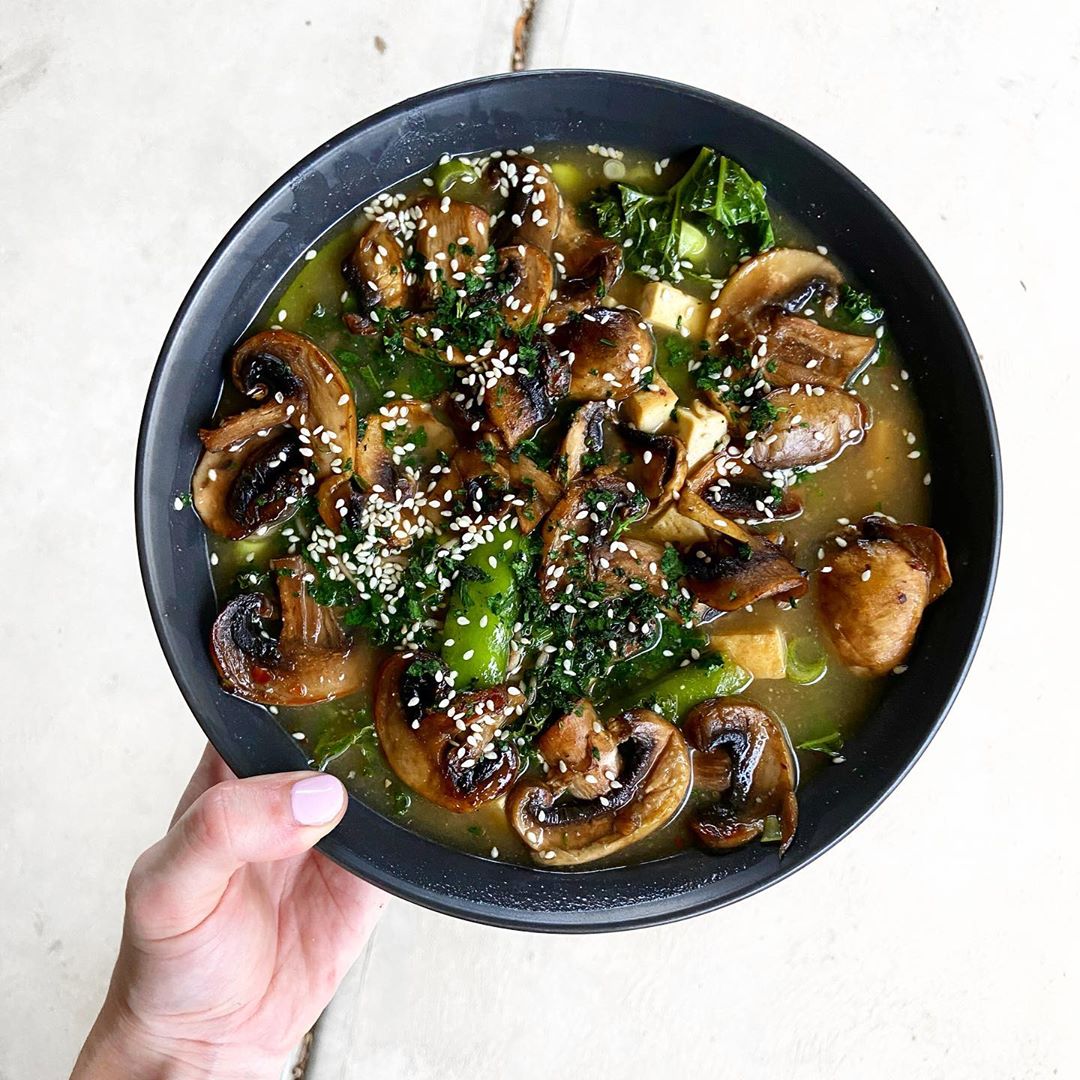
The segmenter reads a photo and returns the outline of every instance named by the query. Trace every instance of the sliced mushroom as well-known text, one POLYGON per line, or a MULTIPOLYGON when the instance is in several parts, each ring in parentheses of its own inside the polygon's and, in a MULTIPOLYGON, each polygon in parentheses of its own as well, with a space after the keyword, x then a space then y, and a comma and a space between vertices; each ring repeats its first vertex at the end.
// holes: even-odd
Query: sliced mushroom
POLYGON ((749 451, 750 460, 761 469, 790 469, 824 464, 834 459, 848 447, 860 443, 866 430, 867 412, 861 400, 846 391, 818 387, 813 393, 778 390, 769 393, 764 399, 776 412, 776 418, 758 431, 749 451))
POLYGON ((764 537, 749 532, 743 542, 718 534, 710 541, 693 547, 684 561, 687 571, 684 581, 691 593, 714 610, 724 612, 737 610, 769 598, 789 602, 804 596, 808 587, 805 577, 786 557, 780 549, 764 537))
POLYGON ((720 454, 705 459, 688 478, 679 493, 678 504, 681 513, 698 521, 707 528, 741 540, 746 538, 745 526, 792 519, 802 513, 802 501, 793 490, 775 484, 756 467, 739 459, 720 454))
POLYGON ((559 231, 562 212, 562 199, 558 187, 545 166, 535 159, 516 155, 497 159, 491 162, 486 172, 487 179, 507 200, 507 204, 498 221, 497 232, 499 243, 526 242, 549 252, 559 231))
POLYGON ((444 462, 457 445, 454 433, 433 413, 431 404, 418 401, 396 401, 383 406, 366 419, 364 435, 357 446, 353 468, 355 480, 343 483, 332 477, 319 486, 320 514, 335 529, 343 519, 352 527, 363 529, 385 537, 396 546, 407 546, 428 531, 422 522, 440 525, 452 500, 453 485, 443 482, 444 462))
POLYGON ((556 327, 551 336, 552 345, 571 366, 572 374, 569 396, 577 400, 622 400, 639 389, 646 373, 652 367, 655 348, 652 332, 633 309, 591 308, 556 327))
POLYGON ((295 706, 313 704, 352 694, 371 681, 373 653, 367 646, 350 643, 333 611, 316 603, 308 591, 308 569, 300 557, 272 560, 271 571, 276 576, 278 604, 262 593, 243 594, 229 602, 215 620, 211 635, 211 653, 226 691, 262 705, 295 706), (267 634, 264 623, 276 615, 281 621, 277 637, 267 634))
POLYGON ((299 334, 279 329, 254 334, 234 351, 231 368, 233 382, 241 392, 255 399, 260 405, 238 418, 228 420, 218 428, 199 432, 208 451, 237 445, 237 435, 243 426, 251 427, 250 435, 274 425, 265 423, 271 414, 299 429, 302 443, 301 455, 312 459, 315 473, 321 477, 339 469, 356 443, 357 429, 356 412, 349 383, 333 359, 313 342, 299 334))
POLYGON ((579 799, 590 799, 609 794, 617 777, 619 767, 618 742, 610 730, 600 722, 591 702, 583 698, 568 713, 550 725, 537 740, 536 747, 546 767, 550 786, 555 790, 567 790, 579 799))
POLYGON ((604 422, 610 410, 606 403, 597 401, 584 403, 576 409, 568 422, 559 457, 560 477, 566 484, 600 464, 604 444, 605 428, 604 422))
POLYGON ((645 432, 626 424, 617 424, 615 430, 625 454, 619 471, 650 499, 652 514, 663 512, 683 486, 687 475, 686 449, 682 441, 673 435, 645 432))
POLYGON ((629 482, 610 468, 602 468, 593 474, 579 477, 572 482, 544 520, 541 531, 543 550, 540 566, 541 590, 549 600, 561 590, 574 587, 582 579, 589 580, 594 572, 590 564, 590 550, 608 545, 622 525, 643 518, 648 508, 648 499, 629 482))
POLYGON ((603 463, 605 455, 615 469, 647 496, 651 504, 650 513, 659 513, 669 504, 684 482, 687 470, 685 448, 681 440, 671 435, 646 432, 628 424, 614 422, 605 430, 605 420, 615 415, 606 402, 593 401, 579 406, 569 422, 560 457, 562 474, 567 482, 586 472, 594 470, 603 463))
MULTIPOLYGON (((562 250, 561 274, 555 299, 547 316, 548 320, 557 324, 563 322, 571 312, 580 313, 599 304, 609 293, 619 279, 623 267, 621 244, 587 231, 581 231, 579 236, 562 250)), ((564 222, 568 215, 564 212, 564 222)))
POLYGON ((726 336, 740 344, 745 344, 763 331, 763 317, 776 308, 790 313, 804 310, 815 297, 822 296, 823 308, 828 314, 834 308, 843 276, 833 263, 817 252, 790 248, 774 248, 747 261, 729 277, 714 304, 706 331, 706 339, 714 345, 726 336))
POLYGON ((550 301, 554 280, 554 271, 551 259, 545 251, 532 244, 521 242, 498 249, 494 280, 498 289, 505 294, 502 304, 502 311, 505 322, 513 331, 519 331, 530 325, 538 325, 550 301))
POLYGON ((554 353, 546 339, 537 338, 533 344, 513 343, 509 346, 511 370, 500 376, 494 384, 485 386, 477 396, 485 429, 497 433, 507 449, 511 450, 553 417, 558 402, 565 396, 570 385, 570 373, 568 365, 554 353))
POLYGON ((527 536, 538 525, 558 498, 562 489, 553 478, 524 454, 519 454, 516 459, 493 447, 483 449, 463 449, 455 454, 451 464, 457 477, 463 505, 462 510, 471 526, 480 516, 488 523, 495 523, 512 513, 516 515, 520 531, 527 536))
MULTIPOLYGON (((369 226, 342 266, 342 274, 349 285, 353 287, 362 317, 374 307, 401 308, 410 306, 410 288, 413 276, 406 270, 404 250, 398 238, 386 223, 376 221, 369 226)), ((365 328, 361 325, 349 327, 355 332, 365 328)))
POLYGON ((690 785, 690 759, 686 743, 679 731, 652 711, 641 709, 624 714, 605 725, 605 730, 616 743, 618 766, 609 792, 586 800, 569 793, 582 787, 570 784, 560 770, 552 770, 544 782, 525 779, 513 789, 507 801, 507 814, 511 825, 541 865, 563 866, 581 864, 608 856, 654 833, 674 817, 685 801, 690 785))
POLYGON ((489 245, 490 216, 485 209, 474 204, 432 196, 418 199, 413 211, 417 216, 414 247, 423 264, 418 274, 418 286, 422 307, 432 307, 444 286, 456 290, 487 253, 489 245))
POLYGON ((251 438, 236 450, 203 451, 192 480, 193 504, 203 523, 217 535, 231 539, 240 539, 266 530, 291 518, 299 508, 300 500, 313 477, 300 453, 301 444, 297 433, 291 428, 281 432, 271 432, 251 438))
POLYGON ((880 344, 877 337, 849 334, 826 328, 808 319, 786 315, 777 315, 771 320, 767 345, 767 379, 773 387, 790 387, 795 384, 825 386, 841 389, 850 384, 876 357, 880 344))
POLYGON ((353 469, 355 474, 368 489, 388 493, 396 490, 414 492, 420 475, 441 456, 452 451, 456 444, 454 433, 435 416, 429 403, 413 400, 389 402, 367 418, 364 435, 357 446, 353 469))
POLYGON ((880 515, 872 515, 836 541, 838 548, 827 555, 829 571, 819 574, 819 610, 823 624, 843 662, 859 674, 881 676, 903 663, 909 652, 926 606, 952 584, 943 543, 934 529, 911 525, 897 525, 880 515))
POLYGON ((743 698, 711 698, 692 709, 683 722, 687 741, 694 749, 695 780, 702 774, 713 784, 723 783, 725 771, 730 778, 719 801, 695 814, 691 827, 700 844, 712 850, 729 850, 741 846, 762 834, 767 816, 777 816, 781 827, 780 855, 784 855, 791 843, 797 826, 798 811, 795 790, 797 783, 796 763, 783 728, 767 711, 743 698))
POLYGON ((454 812, 468 812, 500 796, 512 783, 518 771, 518 755, 513 745, 499 735, 518 710, 505 687, 454 695, 447 680, 448 670, 439 658, 425 654, 395 654, 388 658, 379 672, 375 693, 374 722, 380 745, 392 770, 405 784, 435 804, 454 812))

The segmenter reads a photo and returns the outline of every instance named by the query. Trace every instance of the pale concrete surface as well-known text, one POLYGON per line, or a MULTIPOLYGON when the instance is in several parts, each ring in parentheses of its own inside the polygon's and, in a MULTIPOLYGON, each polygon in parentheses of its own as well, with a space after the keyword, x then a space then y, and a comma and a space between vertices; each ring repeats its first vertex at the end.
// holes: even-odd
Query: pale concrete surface
MULTIPOLYGON (((592 940, 545 938, 473 927, 396 903, 322 1026, 314 1080, 543 1077, 575 1068, 621 1076, 684 1075, 843 1080, 942 1077, 978 1080, 1076 1075, 1080 1066, 1069 1004, 1075 996, 1077 869, 1071 822, 1076 634, 1071 583, 1071 403, 1078 389, 1070 323, 1077 216, 1074 180, 1080 119, 1080 27, 1072 3, 762 4, 542 1, 530 63, 633 69, 703 85, 772 114, 829 149, 879 192, 923 244, 953 292, 984 355, 1002 429, 1009 511, 1002 577, 983 648, 957 707, 919 766, 888 803, 840 847, 786 883, 743 905, 678 926, 592 940)), ((130 508, 135 433, 147 378, 170 318, 204 258, 251 199, 298 157, 353 120, 427 87, 506 67, 514 0, 459 5, 320 2, 59 3, 7 0, 0 23, 0 337, 5 411, 0 496, 7 520, 0 544, 8 570, 0 608, 0 670, 6 690, 0 809, 0 987, 0 1080, 63 1077, 103 994, 119 930, 122 884, 135 853, 158 836, 201 742, 156 647, 137 575, 130 508)))

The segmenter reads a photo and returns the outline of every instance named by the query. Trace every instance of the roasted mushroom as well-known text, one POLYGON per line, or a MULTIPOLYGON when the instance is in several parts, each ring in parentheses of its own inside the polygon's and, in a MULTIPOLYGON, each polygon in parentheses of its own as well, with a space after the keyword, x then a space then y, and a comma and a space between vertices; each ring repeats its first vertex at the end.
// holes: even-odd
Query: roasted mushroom
POLYGON ((682 488, 687 476, 686 450, 682 440, 672 435, 645 432, 626 424, 616 424, 615 428, 616 448, 621 451, 621 473, 649 498, 651 505, 650 514, 662 512, 682 488))
POLYGON ((540 338, 532 345, 509 341, 505 342, 500 352, 500 359, 507 369, 491 383, 484 383, 466 405, 466 411, 480 412, 482 418, 477 425, 498 435, 506 449, 512 450, 524 439, 530 436, 553 416, 558 403, 565 395, 570 385, 570 371, 565 361, 557 356, 545 339, 540 338))
POLYGON ((792 519, 802 513, 802 501, 796 493, 775 483, 754 466, 737 458, 720 454, 707 457, 687 479, 678 496, 678 508, 681 513, 698 521, 707 528, 740 539, 745 539, 744 526, 792 519))
POLYGON ((436 656, 425 654, 394 654, 383 663, 375 689, 374 722, 381 748, 395 774, 409 787, 441 807, 454 812, 468 812, 500 796, 512 783, 518 771, 518 754, 511 742, 502 738, 502 729, 519 710, 508 690, 502 687, 455 695, 447 681, 448 669, 436 656))
POLYGON ((458 450, 451 461, 466 527, 471 529, 477 520, 493 524, 512 514, 516 516, 519 529, 525 536, 537 527, 562 492, 559 484, 524 454, 518 454, 515 461, 510 455, 488 443, 484 448, 458 450))
POLYGON ((549 253, 559 231, 562 209, 561 195, 546 166, 531 158, 516 155, 499 158, 491 162, 486 171, 488 182, 507 199, 507 204, 497 223, 496 235, 500 244, 523 242, 534 245, 549 253))
POLYGON ((312 477, 302 456, 298 434, 292 428, 253 437, 236 450, 205 451, 200 459, 192 480, 193 505, 205 525, 219 536, 235 540, 262 533, 293 516, 312 477))
POLYGON ((573 413, 567 425, 559 456, 559 475, 564 484, 593 469, 600 463, 604 446, 605 422, 610 410, 606 402, 594 401, 580 405, 573 413))
POLYGON ((841 333, 794 314, 806 310, 809 303, 818 302, 827 315, 835 306, 842 277, 835 265, 817 252, 777 247, 746 262, 728 280, 717 299, 706 330, 706 339, 713 345, 729 340, 738 347, 750 347, 767 358, 768 381, 775 387, 789 387, 796 384, 843 388, 877 356, 878 338, 841 333))
MULTIPOLYGON (((596 307, 615 285, 622 271, 622 248, 618 243, 579 229, 579 235, 564 247, 560 237, 561 273, 556 296, 549 311, 548 320, 557 324, 562 323, 572 312, 577 313, 596 307)), ((569 215, 564 212, 564 222, 569 215)))
POLYGON ((292 706, 314 704, 354 693, 369 682, 373 667, 371 649, 350 642, 333 611, 316 603, 308 591, 310 572, 300 557, 272 560, 271 569, 277 580, 278 604, 262 593, 243 594, 229 602, 215 620, 211 635, 211 653, 224 687, 233 694, 263 705, 292 706), (277 614, 281 627, 276 637, 267 633, 264 624, 277 614))
POLYGON ((520 242, 498 249, 494 280, 499 291, 504 294, 501 310, 506 324, 514 331, 520 331, 530 325, 538 325, 550 301, 554 282, 554 268, 547 252, 532 244, 520 242))
POLYGON ((414 244, 416 253, 423 262, 417 276, 421 307, 431 307, 444 287, 458 289, 488 250, 490 220, 488 212, 480 206, 443 197, 430 196, 419 199, 412 210, 417 218, 414 244))
POLYGON ((792 393, 788 390, 776 390, 766 396, 765 401, 776 414, 774 419, 759 430, 750 447, 749 458, 761 469, 791 469, 824 464, 834 459, 847 448, 861 442, 867 425, 866 409, 858 398, 845 391, 820 387, 811 392, 792 393))
POLYGON ((360 313, 359 318, 348 327, 354 332, 367 332, 375 327, 369 321, 365 322, 367 313, 376 307, 395 308, 409 307, 410 289, 414 276, 406 269, 404 250, 398 238, 387 224, 377 221, 369 226, 342 266, 342 274, 349 285, 354 289, 360 313))
POLYGON ((779 314, 773 317, 768 331, 767 356, 768 381, 774 387, 790 387, 797 384, 834 387, 840 389, 849 385, 877 356, 879 345, 878 337, 849 334, 826 328, 808 319, 779 314))
POLYGON ((797 783, 797 767, 785 733, 778 721, 762 708, 741 698, 711 698, 692 709, 682 724, 687 740, 694 751, 695 782, 721 792, 719 802, 696 812, 691 827, 700 844, 712 850, 729 850, 741 846, 762 834, 767 816, 778 817, 781 831, 780 855, 786 852, 794 837, 798 814, 795 790, 797 783))
POLYGON ((330 476, 321 483, 317 492, 321 518, 337 530, 343 521, 351 527, 380 535, 396 546, 407 546, 427 530, 422 522, 440 523, 448 515, 455 484, 444 480, 445 466, 438 464, 457 445, 453 432, 435 415, 429 403, 417 401, 393 401, 366 418, 363 437, 357 445, 352 477, 330 476))
POLYGON ((572 795, 585 800, 608 795, 612 789, 612 783, 618 783, 617 774, 620 765, 617 740, 610 729, 600 722, 591 702, 583 698, 565 715, 551 724, 537 740, 536 747, 553 786, 564 786, 572 795))
POLYGON ((559 722, 572 725, 572 730, 560 732, 552 741, 577 749, 588 747, 584 760, 574 752, 573 761, 585 767, 583 773, 572 773, 570 760, 556 757, 567 768, 551 767, 544 782, 525 778, 512 791, 507 801, 508 820, 540 865, 573 866, 608 856, 662 828, 680 810, 690 787, 690 760, 686 743, 679 731, 652 711, 641 709, 623 714, 595 731, 591 717, 584 710, 559 722), (593 748, 605 763, 598 776, 593 768, 593 748), (582 797, 581 792, 596 787, 595 797, 582 797), (611 786, 601 793, 601 779, 611 786), (588 784, 589 775, 595 776, 596 784, 588 784), (592 729, 590 746, 590 732, 580 730, 585 725, 592 729))
POLYGON ((767 316, 775 309, 791 313, 804 310, 815 297, 821 297, 823 309, 828 313, 833 309, 843 277, 833 263, 816 252, 790 248, 773 248, 747 261, 729 277, 714 304, 706 331, 706 339, 713 345, 726 336, 741 345, 754 340, 765 329, 767 316))
POLYGON ((357 428, 356 413, 350 386, 334 360, 316 344, 299 334, 279 329, 254 334, 234 351, 231 367, 232 380, 239 391, 259 402, 257 406, 225 421, 217 428, 200 430, 200 437, 208 451, 220 451, 241 445, 245 439, 287 421, 299 430, 302 444, 301 455, 312 460, 313 470, 320 477, 339 469, 356 443, 357 428))
POLYGON ((939 597, 952 583, 942 538, 929 527, 896 524, 882 515, 871 515, 833 541, 837 550, 830 550, 819 575, 818 597, 821 620, 843 662, 861 675, 880 676, 902 664, 909 652, 926 605, 939 597))
POLYGON ((543 547, 540 569, 541 590, 549 599, 562 589, 574 587, 571 579, 563 580, 571 567, 590 577, 590 552, 608 546, 620 527, 643 517, 648 509, 648 499, 629 482, 610 468, 601 468, 593 474, 579 477, 570 484, 562 498, 553 507, 540 528, 543 547))
POLYGON ((558 354, 570 364, 572 373, 569 396, 577 400, 622 400, 639 389, 646 373, 652 367, 655 347, 652 332, 636 312, 630 309, 590 308, 580 315, 569 318, 552 332, 551 341, 558 354))
POLYGON ((805 595, 808 587, 806 579, 777 546, 764 537, 749 532, 743 542, 718 533, 706 543, 695 545, 684 560, 686 570, 685 585, 694 596, 714 610, 724 612, 737 610, 769 598, 789 602, 805 595))

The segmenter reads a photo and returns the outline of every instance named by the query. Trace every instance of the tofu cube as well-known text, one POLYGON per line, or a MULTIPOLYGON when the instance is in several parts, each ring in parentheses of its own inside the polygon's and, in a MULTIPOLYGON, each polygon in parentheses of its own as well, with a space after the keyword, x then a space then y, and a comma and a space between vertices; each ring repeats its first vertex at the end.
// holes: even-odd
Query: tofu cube
POLYGON ((671 433, 677 436, 686 446, 687 466, 690 471, 700 462, 714 453, 716 449, 728 442, 728 426, 726 417, 719 411, 709 408, 704 402, 697 400, 688 407, 677 407, 671 433))
POLYGON ((785 635, 779 627, 774 626, 762 631, 735 631, 728 633, 711 635, 710 648, 733 661, 757 679, 774 680, 785 678, 787 650, 785 635))
POLYGON ((703 542, 708 539, 708 533, 705 527, 695 520, 683 515, 673 506, 669 506, 654 518, 650 520, 638 530, 631 528, 631 534, 659 543, 666 543, 690 545, 703 542))
POLYGON ((680 290, 665 282, 650 282, 643 288, 641 312, 642 316, 656 327, 678 332, 697 341, 704 337, 710 308, 708 303, 680 290))
POLYGON ((671 414, 678 401, 678 397, 667 382, 654 369, 651 382, 645 387, 628 396, 623 406, 623 416, 632 425, 642 431, 654 433, 670 420, 671 414))

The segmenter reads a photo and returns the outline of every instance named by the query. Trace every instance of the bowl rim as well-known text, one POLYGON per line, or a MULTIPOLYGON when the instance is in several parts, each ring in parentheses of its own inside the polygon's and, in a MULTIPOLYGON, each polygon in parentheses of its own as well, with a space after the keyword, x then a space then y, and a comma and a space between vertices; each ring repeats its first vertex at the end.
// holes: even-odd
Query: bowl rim
MULTIPOLYGON (((965 353, 977 398, 971 403, 984 417, 991 452, 990 471, 993 505, 988 565, 966 652, 956 669, 938 714, 913 752, 907 757, 868 803, 836 832, 797 861, 789 861, 765 878, 734 887, 724 894, 693 900, 688 893, 676 909, 641 912, 632 907, 588 909, 570 913, 571 921, 546 919, 550 913, 522 911, 493 903, 482 905, 451 894, 437 893, 368 867, 362 876, 387 892, 440 913, 502 928, 554 933, 608 932, 674 922, 727 906, 781 882, 834 847, 879 808, 920 759, 950 711, 968 675, 987 623, 998 574, 1003 526, 1003 485, 999 434, 988 386, 973 340, 951 294, 920 245, 882 199, 844 165, 804 136, 769 116, 723 96, 677 81, 619 70, 592 68, 540 68, 519 72, 499 73, 452 83, 403 99, 341 130, 284 172, 258 196, 213 249, 191 284, 171 322, 149 380, 136 447, 134 486, 135 530, 140 572, 155 633, 173 678, 196 721, 210 739, 208 726, 194 704, 193 681, 168 640, 161 593, 151 567, 150 518, 146 472, 147 453, 152 435, 150 419, 174 344, 208 277, 271 200, 358 133, 408 111, 420 109, 462 93, 513 82, 588 77, 693 97, 792 141, 845 182, 861 189, 883 224, 904 244, 939 293, 945 319, 953 325, 965 353)), ((317 845, 329 858, 359 874, 351 848, 331 833, 317 845)), ((237 775, 249 775, 242 763, 223 751, 223 756, 237 775)))

